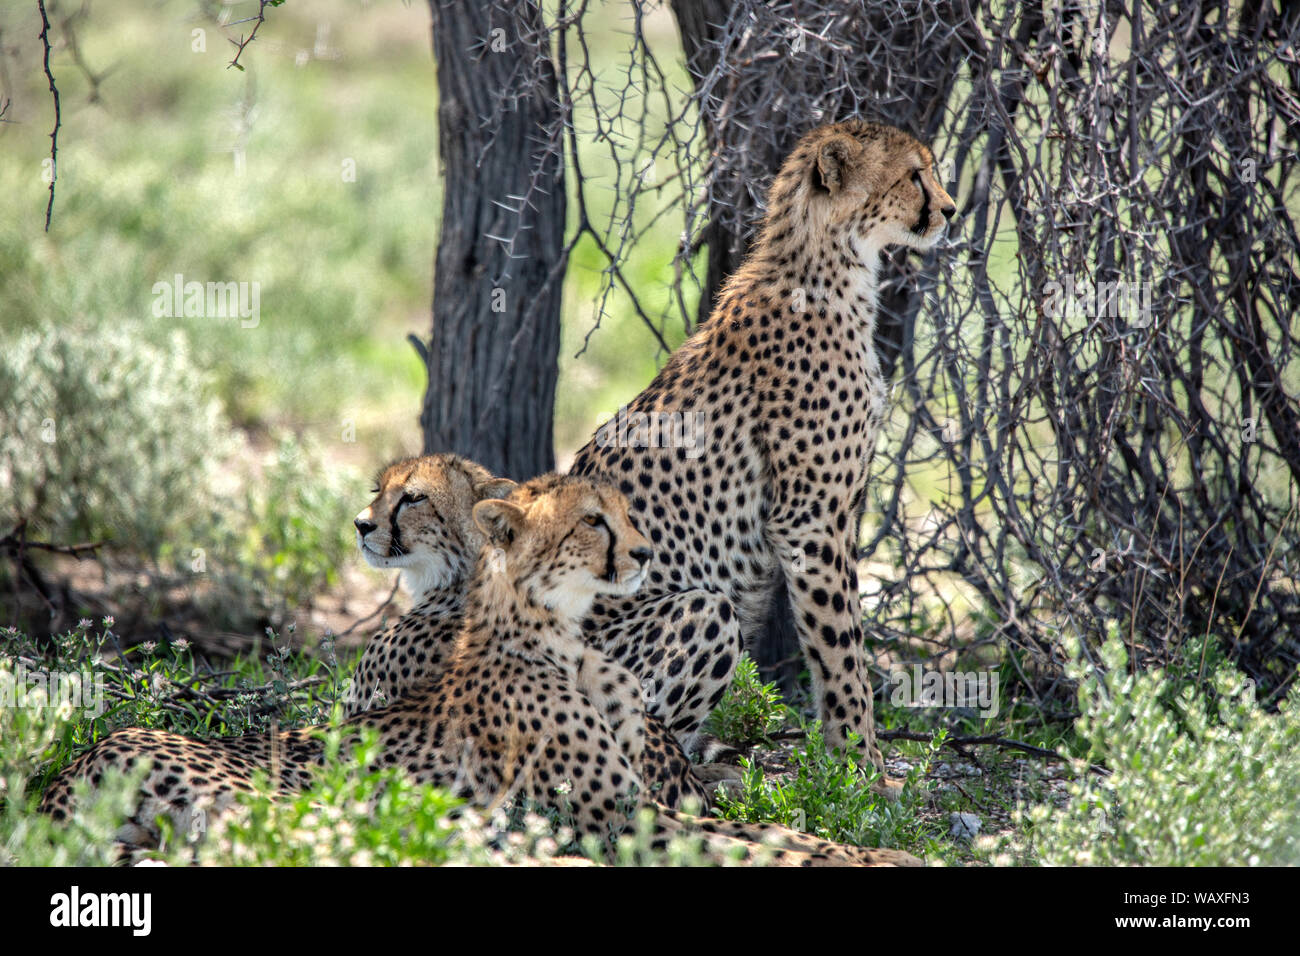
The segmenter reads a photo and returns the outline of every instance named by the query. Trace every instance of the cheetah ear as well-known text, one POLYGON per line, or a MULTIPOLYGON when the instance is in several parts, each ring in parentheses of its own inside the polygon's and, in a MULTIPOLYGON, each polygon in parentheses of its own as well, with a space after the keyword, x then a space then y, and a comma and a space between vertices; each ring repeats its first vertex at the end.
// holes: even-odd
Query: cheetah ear
POLYGON ((828 139, 820 148, 817 155, 817 160, 813 175, 814 186, 834 195, 840 190, 846 177, 848 162, 853 155, 858 144, 849 136, 841 134, 828 139))
POLYGON ((504 547, 510 545, 524 525, 525 517, 523 510, 514 504, 498 499, 487 499, 476 503, 472 512, 475 523, 493 546, 504 547))
POLYGON ((515 482, 506 478, 489 478, 475 484, 473 488, 475 499, 479 501, 487 499, 498 499, 507 497, 518 486, 515 482))

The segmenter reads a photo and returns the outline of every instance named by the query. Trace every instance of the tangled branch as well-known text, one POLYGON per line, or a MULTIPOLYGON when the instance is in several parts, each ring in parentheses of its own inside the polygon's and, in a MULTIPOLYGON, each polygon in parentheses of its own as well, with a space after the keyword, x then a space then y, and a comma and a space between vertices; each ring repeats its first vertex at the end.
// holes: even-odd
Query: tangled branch
MULTIPOLYGON (((617 293, 666 351, 670 322, 690 333, 755 233, 771 177, 799 135, 819 123, 855 116, 900 126, 933 143, 940 174, 961 207, 947 244, 925 257, 899 252, 886 261, 874 340, 895 386, 895 414, 873 464, 860 556, 867 632, 880 662, 1004 649, 1017 688, 1060 710, 1067 645, 1089 650, 1117 631, 1138 666, 1222 653, 1276 697, 1293 680, 1300 650, 1300 333, 1292 320, 1299 306, 1300 7, 1250 2, 1208 15, 1203 4, 1132 0, 1053 7, 974 0, 672 0, 691 86, 665 67, 650 24, 667 11, 648 0, 630 0, 617 73, 601 77, 592 56, 596 29, 584 0, 545 10, 500 111, 538 92, 542 61, 554 61, 561 121, 538 132, 535 168, 566 161, 578 220, 548 284, 560 280, 579 242, 590 242, 604 261, 591 335, 617 293), (666 217, 681 217, 672 288, 656 315, 628 269, 666 217)), ((531 0, 494 0, 506 13, 531 0)), ((521 211, 529 196, 500 198, 521 211)))

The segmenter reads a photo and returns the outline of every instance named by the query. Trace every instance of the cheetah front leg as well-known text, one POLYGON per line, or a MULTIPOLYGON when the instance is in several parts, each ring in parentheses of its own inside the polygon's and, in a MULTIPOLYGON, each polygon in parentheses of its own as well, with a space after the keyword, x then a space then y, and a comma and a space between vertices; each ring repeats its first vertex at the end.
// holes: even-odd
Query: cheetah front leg
POLYGON ((872 693, 863 638, 855 561, 847 545, 806 520, 775 524, 771 537, 788 587, 799 642, 807 660, 827 745, 848 750, 850 731, 861 737, 861 750, 883 775, 884 761, 876 742, 872 693))
POLYGON ((725 694, 743 646, 738 618, 726 596, 699 588, 682 591, 652 593, 610 603, 597 602, 588 621, 584 623, 584 638, 630 670, 637 678, 647 711, 659 718, 689 752, 709 714, 725 694))
POLYGON ((723 775, 716 767, 708 771, 693 766, 675 737, 658 717, 647 713, 642 686, 631 672, 598 649, 588 646, 576 673, 575 682, 578 689, 601 713, 629 763, 640 768, 647 796, 672 808, 694 805, 697 811, 710 806, 718 783, 737 784, 739 772, 723 775))
POLYGON ((634 675, 626 668, 612 660, 597 648, 586 647, 574 677, 577 688, 602 716, 629 764, 638 767, 642 759, 646 741, 644 711, 640 687, 634 675))

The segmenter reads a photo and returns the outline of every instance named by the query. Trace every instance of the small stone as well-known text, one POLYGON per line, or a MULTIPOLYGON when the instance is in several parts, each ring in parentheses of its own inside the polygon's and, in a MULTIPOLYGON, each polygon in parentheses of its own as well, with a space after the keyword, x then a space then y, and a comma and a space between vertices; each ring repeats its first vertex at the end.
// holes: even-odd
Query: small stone
POLYGON ((952 812, 950 816, 950 836, 957 839, 971 840, 979 833, 981 827, 981 819, 974 813, 952 812))

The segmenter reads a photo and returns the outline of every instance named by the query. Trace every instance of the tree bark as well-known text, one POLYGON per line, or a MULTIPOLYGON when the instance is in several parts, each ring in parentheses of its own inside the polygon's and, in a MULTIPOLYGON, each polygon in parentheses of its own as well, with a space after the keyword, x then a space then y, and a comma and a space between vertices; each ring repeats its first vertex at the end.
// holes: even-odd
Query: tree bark
MULTIPOLYGON (((715 68, 723 51, 719 42, 722 27, 727 21, 732 4, 730 0, 672 0, 671 6, 678 25, 684 56, 693 81, 697 84, 715 68)), ((697 324, 703 324, 711 315, 718 292, 726 278, 738 268, 748 250, 748 240, 726 228, 714 216, 704 228, 703 246, 707 254, 706 272, 697 309, 697 324)), ((708 145, 711 149, 721 145, 714 127, 712 114, 706 111, 703 116, 708 145)))
POLYGON ((520 480, 554 469, 553 409, 558 366, 565 201, 563 164, 558 150, 548 148, 540 131, 560 128, 556 77, 548 50, 536 45, 542 10, 531 0, 494 4, 430 1, 439 93, 439 139, 444 189, 442 224, 436 259, 431 339, 426 351, 428 385, 420 418, 425 453, 454 452, 479 462, 495 474, 520 480))

